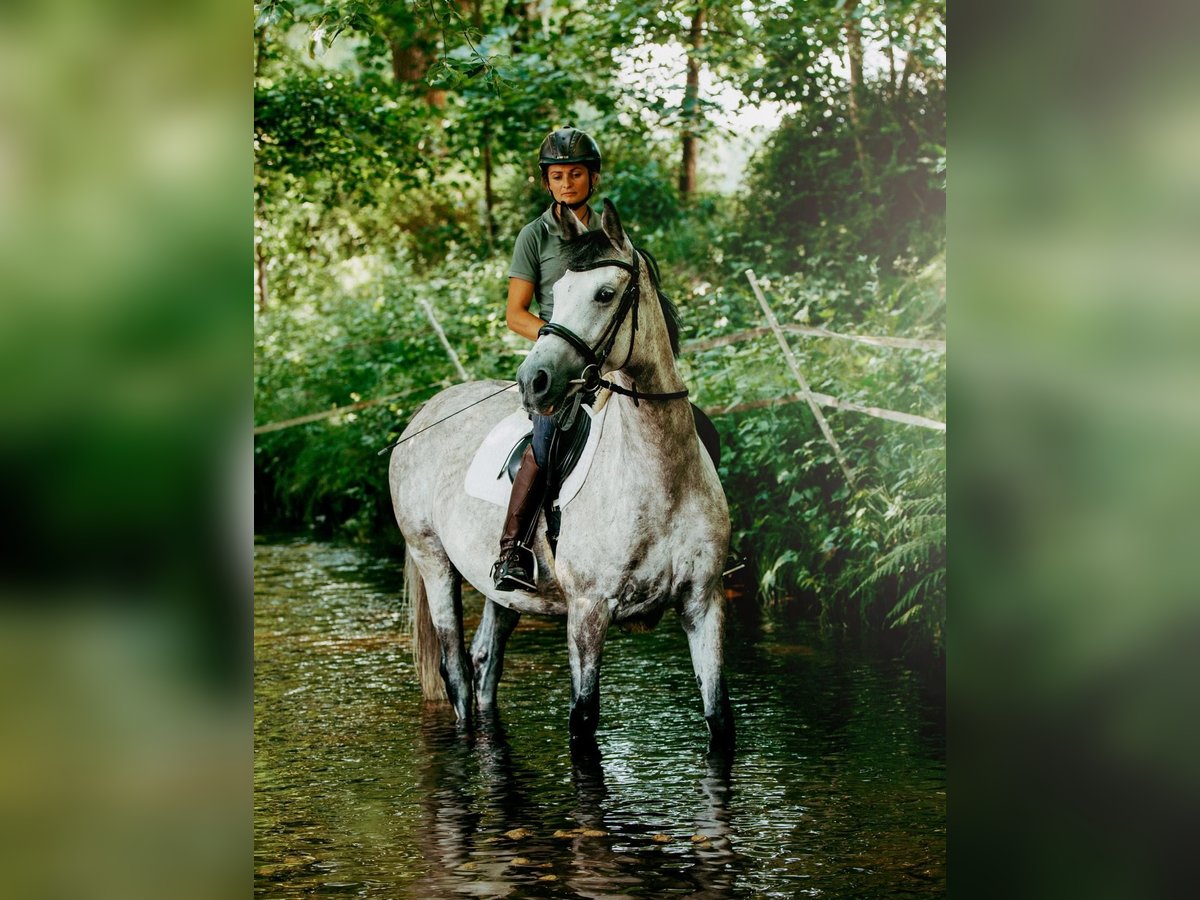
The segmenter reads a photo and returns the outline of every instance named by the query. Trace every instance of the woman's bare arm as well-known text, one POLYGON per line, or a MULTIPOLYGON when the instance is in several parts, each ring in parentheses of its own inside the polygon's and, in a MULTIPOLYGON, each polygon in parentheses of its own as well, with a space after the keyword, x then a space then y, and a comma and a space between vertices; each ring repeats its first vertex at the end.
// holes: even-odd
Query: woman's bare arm
POLYGON ((534 283, 510 276, 506 312, 506 324, 510 330, 532 341, 537 341, 537 331, 546 323, 529 311, 534 291, 534 283))

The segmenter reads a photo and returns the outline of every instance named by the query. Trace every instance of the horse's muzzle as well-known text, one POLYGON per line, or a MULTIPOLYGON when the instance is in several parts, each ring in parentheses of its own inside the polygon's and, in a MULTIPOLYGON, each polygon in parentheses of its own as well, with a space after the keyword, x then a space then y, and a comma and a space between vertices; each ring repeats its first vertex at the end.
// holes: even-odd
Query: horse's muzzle
POLYGON ((538 354, 532 353, 518 369, 517 378, 521 393, 523 405, 527 412, 550 416, 562 403, 568 384, 568 378, 541 361, 538 354))

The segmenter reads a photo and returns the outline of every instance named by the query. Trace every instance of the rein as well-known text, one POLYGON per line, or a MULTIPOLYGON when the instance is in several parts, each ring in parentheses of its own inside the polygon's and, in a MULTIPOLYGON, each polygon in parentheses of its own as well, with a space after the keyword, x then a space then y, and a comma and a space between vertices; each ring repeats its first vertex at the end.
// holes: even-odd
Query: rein
POLYGON ((637 407, 640 399, 655 400, 683 399, 688 395, 688 390, 649 393, 637 391, 636 384, 631 390, 601 377, 600 370, 613 349, 620 329, 626 318, 632 313, 631 334, 626 358, 619 368, 624 368, 631 358, 638 328, 638 310, 640 298, 640 266, 641 252, 635 248, 632 264, 616 259, 604 259, 568 270, 580 272, 606 267, 618 267, 630 273, 631 280, 622 297, 616 312, 594 345, 590 346, 578 335, 562 324, 549 322, 539 329, 538 336, 553 335, 566 341, 583 358, 585 365, 580 377, 570 383, 581 385, 581 392, 593 394, 602 387, 618 394, 631 397, 637 407))
POLYGON ((509 390, 516 385, 516 382, 507 382, 504 387, 497 391, 487 395, 451 413, 410 435, 400 437, 377 452, 377 457, 401 444, 427 431, 453 417, 481 403, 509 390))

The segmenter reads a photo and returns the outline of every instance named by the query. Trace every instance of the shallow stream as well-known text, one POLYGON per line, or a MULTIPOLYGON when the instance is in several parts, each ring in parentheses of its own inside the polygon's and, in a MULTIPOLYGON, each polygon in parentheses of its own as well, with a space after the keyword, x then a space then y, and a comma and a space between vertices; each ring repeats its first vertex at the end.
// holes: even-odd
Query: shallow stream
MULTIPOLYGON (((332 895, 380 898, 503 897, 896 897, 945 895, 944 693, 938 678, 910 667, 892 653, 866 650, 846 637, 823 634, 811 623, 754 615, 733 616, 727 639, 727 672, 738 729, 738 751, 727 761, 707 758, 705 727, 683 633, 671 612, 648 634, 611 633, 603 661, 599 764, 573 766, 566 729, 569 689, 564 621, 524 618, 510 642, 500 694, 500 718, 470 736, 459 733, 448 708, 421 704, 404 627, 400 571, 393 560, 357 547, 298 541, 257 543, 255 560, 255 889, 261 899, 332 895)), ((467 595, 468 629, 478 620, 480 597, 467 595)))

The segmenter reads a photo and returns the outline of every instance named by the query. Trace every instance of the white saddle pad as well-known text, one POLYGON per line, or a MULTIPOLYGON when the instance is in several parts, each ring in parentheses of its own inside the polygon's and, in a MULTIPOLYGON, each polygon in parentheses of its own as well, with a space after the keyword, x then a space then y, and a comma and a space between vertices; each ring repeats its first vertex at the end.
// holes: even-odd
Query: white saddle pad
MULTIPOLYGON (((531 429, 529 415, 520 409, 498 422, 488 434, 473 457, 465 478, 465 490, 468 495, 504 507, 508 504, 511 487, 505 468, 508 455, 518 440, 531 429)), ((567 505, 577 494, 584 482, 598 445, 607 408, 607 403, 600 411, 594 411, 588 406, 581 406, 581 413, 591 417, 591 430, 577 464, 562 484, 555 505, 561 508, 567 505)))

